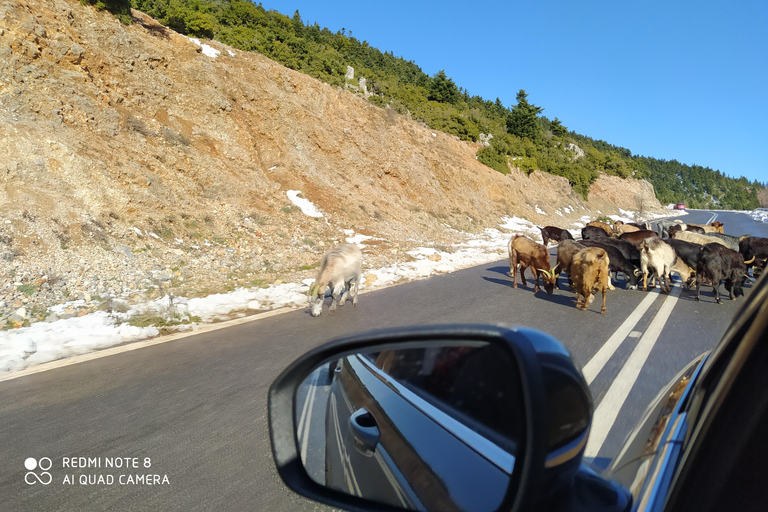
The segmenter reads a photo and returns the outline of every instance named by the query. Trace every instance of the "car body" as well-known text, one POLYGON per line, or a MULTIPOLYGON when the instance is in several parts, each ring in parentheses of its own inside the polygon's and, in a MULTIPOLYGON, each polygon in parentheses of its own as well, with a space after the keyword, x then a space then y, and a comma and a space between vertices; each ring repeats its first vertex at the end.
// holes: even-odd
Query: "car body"
MULTIPOLYGON (((606 470, 599 474, 583 461, 583 435, 570 436, 561 445, 552 444, 551 434, 592 416, 592 402, 579 370, 562 385, 552 378, 553 360, 568 373, 571 361, 564 348, 550 347, 557 342, 524 330, 485 326, 449 326, 371 334, 340 341, 310 353, 279 377, 270 393, 270 417, 273 447, 279 472, 288 485, 301 494, 332 505, 353 510, 468 510, 669 511, 764 510, 768 507, 768 486, 761 470, 768 455, 768 347, 768 279, 760 277, 716 348, 692 361, 657 395, 606 470), (359 358, 362 349, 386 342, 389 348, 414 342, 435 343, 454 335, 473 340, 483 338, 509 349, 507 362, 498 357, 503 376, 519 380, 520 396, 509 404, 525 421, 513 429, 495 428, 508 441, 506 453, 514 460, 505 497, 499 503, 500 487, 504 472, 488 463, 492 452, 504 453, 504 442, 473 449, 470 435, 437 436, 451 422, 438 415, 424 413, 437 402, 411 398, 406 405, 395 405, 392 398, 400 386, 426 398, 379 358, 381 351, 359 358), (340 368, 333 380, 331 395, 347 404, 342 416, 336 409, 327 414, 335 429, 327 429, 331 453, 356 451, 370 463, 376 450, 395 465, 360 463, 360 457, 347 458, 347 468, 359 473, 368 486, 391 492, 393 480, 414 496, 423 496, 418 478, 408 477, 399 458, 410 457, 411 469, 420 460, 417 475, 426 473, 447 484, 441 486, 432 481, 432 503, 420 498, 406 502, 370 493, 352 493, 344 482, 345 472, 339 461, 327 455, 326 482, 319 485, 305 481, 297 468, 290 466, 295 440, 276 431, 289 426, 294 406, 278 396, 290 397, 291 375, 302 378, 310 368, 333 359, 333 355, 342 355, 340 368), (344 425, 359 411, 375 411, 375 423, 399 439, 399 448, 391 440, 370 442, 360 451, 360 443, 349 437, 344 425), (588 413, 568 414, 568 407, 586 397, 588 413), (412 418, 403 422, 380 411, 405 409, 412 418), (444 456, 430 460, 418 454, 431 450, 444 456), (403 425, 418 425, 416 433, 404 434, 403 425), (547 428, 543 423, 560 415, 565 417, 547 428)), ((485 433, 474 421, 453 414, 451 421, 458 421, 476 434, 485 433)), ((486 366, 483 379, 490 385, 497 370, 486 366)), ((589 422, 572 432, 589 432, 589 422)), ((484 385, 476 380, 463 393, 484 385)), ((423 347, 419 365, 426 360, 423 347)))
POLYGON ((674 207, 675 210, 686 210, 687 206, 683 203, 677 203, 674 207))
POLYGON ((523 427, 507 428, 516 421, 513 416, 495 411, 514 411, 505 401, 514 399, 513 380, 498 379, 491 384, 465 354, 470 351, 482 358, 481 352, 491 347, 458 347, 418 348, 351 355, 343 358, 334 373, 326 418, 326 486, 411 510, 459 510, 483 512, 494 512, 503 501, 515 461, 516 441, 509 433, 523 427), (479 386, 500 390, 490 395, 477 391, 479 386), (474 490, 481 484, 485 490, 480 496, 474 490), (446 488, 454 490, 449 494, 444 493, 446 488))
POLYGON ((646 411, 643 418, 628 436, 621 449, 604 475, 630 490, 635 504, 633 510, 749 510, 764 510, 768 507, 765 480, 757 468, 768 452, 766 437, 768 430, 768 378, 765 371, 768 355, 768 280, 761 278, 750 296, 735 316, 721 341, 710 353, 702 354, 681 371, 659 394, 646 411))

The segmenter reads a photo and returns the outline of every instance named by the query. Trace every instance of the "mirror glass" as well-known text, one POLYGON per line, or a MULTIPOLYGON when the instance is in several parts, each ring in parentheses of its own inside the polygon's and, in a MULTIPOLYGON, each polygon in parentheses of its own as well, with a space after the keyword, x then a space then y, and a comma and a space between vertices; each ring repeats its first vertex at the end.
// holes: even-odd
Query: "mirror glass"
POLYGON ((403 344, 375 347, 325 362, 311 373, 297 390, 295 398, 296 436, 301 459, 308 474, 320 484, 349 494, 410 510, 429 510, 487 512, 498 510, 508 489, 516 464, 519 446, 523 446, 526 422, 520 373, 512 355, 503 347, 483 342, 430 342, 426 344, 403 344))

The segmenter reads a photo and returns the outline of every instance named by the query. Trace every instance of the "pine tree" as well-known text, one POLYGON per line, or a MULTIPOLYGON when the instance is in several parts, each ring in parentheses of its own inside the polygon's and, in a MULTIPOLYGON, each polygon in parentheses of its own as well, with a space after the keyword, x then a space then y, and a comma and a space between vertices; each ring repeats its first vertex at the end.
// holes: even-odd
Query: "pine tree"
POLYGON ((460 93, 458 88, 451 78, 447 77, 444 70, 440 70, 434 77, 429 87, 429 100, 444 103, 455 103, 459 99, 460 93))
POLYGON ((303 35, 304 27, 298 8, 294 14, 292 20, 294 31, 295 34, 300 37, 303 35))
POLYGON ((536 106, 528 102, 527 98, 527 94, 522 88, 517 94, 516 98, 518 103, 511 110, 506 120, 507 131, 512 134, 522 138, 528 138, 534 141, 540 140, 541 130, 537 116, 545 109, 536 106))
POLYGON ((550 128, 552 132, 555 137, 563 137, 567 135, 568 131, 566 127, 562 125, 561 121, 557 117, 550 123, 550 128))

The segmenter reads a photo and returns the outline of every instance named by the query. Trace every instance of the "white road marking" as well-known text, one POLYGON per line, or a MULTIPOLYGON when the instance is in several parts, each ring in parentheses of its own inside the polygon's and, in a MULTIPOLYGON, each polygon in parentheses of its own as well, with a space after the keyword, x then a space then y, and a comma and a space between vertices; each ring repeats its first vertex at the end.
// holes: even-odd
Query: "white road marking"
POLYGON ((320 367, 313 372, 310 386, 310 390, 305 399, 297 429, 297 436, 300 440, 301 452, 301 459, 304 466, 306 466, 307 453, 309 444, 308 440, 312 415, 311 413, 314 403, 316 394, 318 377, 320 367))
POLYGON ((350 458, 347 452, 341 425, 339 424, 338 409, 336 395, 331 392, 330 399, 331 416, 333 423, 337 448, 349 495, 362 496, 362 494, 353 469, 350 458))
POLYGON ((398 499, 402 507, 406 509, 411 508, 408 501, 404 490, 390 469, 389 464, 385 462, 382 456, 380 448, 375 450, 374 454, 374 458, 379 465, 381 470, 387 479, 398 499))
POLYGON ((651 305, 660 295, 658 289, 654 289, 647 295, 639 305, 621 325, 608 340, 584 367, 582 372, 586 380, 587 384, 591 384, 594 379, 599 373, 621 344, 629 335, 651 305))
POLYGON ((673 291, 666 298, 659 311, 642 337, 595 411, 589 439, 585 452, 585 457, 596 457, 613 425, 620 410, 632 388, 672 311, 682 290, 681 286, 675 285, 673 291))

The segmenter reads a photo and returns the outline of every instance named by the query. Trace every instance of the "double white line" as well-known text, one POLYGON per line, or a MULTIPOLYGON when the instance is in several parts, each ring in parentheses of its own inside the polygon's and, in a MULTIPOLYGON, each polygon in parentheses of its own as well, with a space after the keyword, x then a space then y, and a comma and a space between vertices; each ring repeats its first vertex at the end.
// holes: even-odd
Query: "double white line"
MULTIPOLYGON (((596 457, 603 444, 649 355, 660 335, 676 303, 682 289, 677 283, 665 300, 649 327, 638 342, 629 358, 613 382, 594 413, 590 434, 585 453, 585 457, 596 457)), ((653 289, 585 366, 582 371, 588 384, 592 382, 656 299, 660 296, 658 289, 653 289)))
POLYGON ((299 440, 301 461, 306 467, 307 454, 309 443, 309 435, 312 416, 312 407, 314 404, 320 370, 325 367, 319 367, 313 372, 309 378, 311 380, 308 387, 309 388, 303 405, 297 428, 297 437, 299 440))

